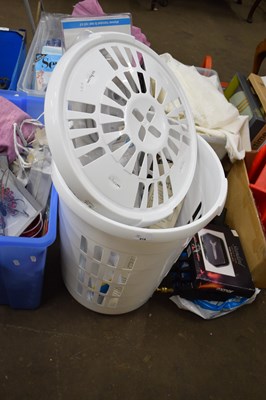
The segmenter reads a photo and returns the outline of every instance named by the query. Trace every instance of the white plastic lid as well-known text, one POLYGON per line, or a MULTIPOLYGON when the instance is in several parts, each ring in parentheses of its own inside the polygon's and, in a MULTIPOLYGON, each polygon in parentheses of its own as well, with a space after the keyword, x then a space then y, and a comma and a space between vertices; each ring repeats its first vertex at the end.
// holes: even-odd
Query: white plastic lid
POLYGON ((54 161, 65 182, 78 198, 100 213, 117 221, 136 226, 148 226, 170 215, 178 204, 183 200, 191 184, 195 171, 197 155, 197 142, 193 118, 187 101, 182 89, 173 73, 154 51, 131 36, 120 33, 96 33, 71 47, 60 59, 51 76, 45 98, 45 121, 47 137, 54 161))

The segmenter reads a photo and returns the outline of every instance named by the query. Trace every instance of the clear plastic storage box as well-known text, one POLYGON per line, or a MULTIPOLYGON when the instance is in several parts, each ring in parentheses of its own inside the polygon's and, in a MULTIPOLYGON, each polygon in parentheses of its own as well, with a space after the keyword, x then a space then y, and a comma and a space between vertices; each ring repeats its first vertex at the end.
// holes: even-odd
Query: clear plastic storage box
POLYGON ((36 54, 40 54, 43 48, 47 43, 48 41, 57 39, 62 40, 61 22, 61 18, 67 16, 63 14, 58 14, 42 13, 40 20, 32 41, 27 55, 26 60, 18 81, 17 88, 18 92, 23 92, 31 96, 44 97, 45 91, 36 89, 35 76, 34 66, 36 57, 36 54))

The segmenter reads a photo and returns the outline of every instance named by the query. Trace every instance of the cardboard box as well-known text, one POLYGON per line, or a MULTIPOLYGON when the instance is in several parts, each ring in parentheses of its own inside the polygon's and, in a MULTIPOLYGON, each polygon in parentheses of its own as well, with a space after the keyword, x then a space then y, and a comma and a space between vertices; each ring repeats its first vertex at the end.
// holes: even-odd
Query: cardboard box
POLYGON ((255 94, 257 95, 260 101, 265 112, 266 112, 266 86, 265 86, 261 77, 253 73, 251 73, 248 78, 251 84, 255 94))
MULTIPOLYGON (((228 193, 225 207, 226 215, 225 222, 233 230, 237 232, 246 261, 255 287, 262 289, 266 287, 266 239, 251 190, 250 191, 247 170, 251 164, 256 154, 255 150, 247 153, 245 160, 238 161, 230 165, 230 169, 227 175, 228 181, 228 193)), ((177 294, 190 299, 195 298, 195 294, 199 299, 200 292, 193 287, 192 283, 196 278, 196 273, 195 268, 191 268, 186 252, 184 251, 172 268, 170 272, 165 278, 161 286, 158 291, 172 294, 177 294)), ((214 300, 226 300, 228 297, 226 291, 219 291, 214 290, 213 292, 209 291, 214 300), (224 292, 224 296, 220 295, 224 292)), ((206 293, 202 292, 201 298, 206 297, 206 293)), ((220 218, 223 220, 223 214, 220 218)))
MULTIPOLYGON (((227 224, 238 233, 241 243, 255 286, 259 288, 266 288, 266 240, 265 236, 254 200, 252 193, 249 187, 249 183, 245 161, 241 160, 234 163, 228 175, 228 183, 229 185, 227 198, 225 206, 227 210, 226 219, 227 224)), ((247 153, 246 160, 248 162, 253 153, 247 153)))
POLYGON ((223 301, 233 297, 239 296, 249 298, 255 293, 255 288, 249 268, 237 233, 224 224, 210 224, 195 234, 187 247, 173 269, 172 274, 173 286, 176 293, 187 299, 199 299, 223 301))

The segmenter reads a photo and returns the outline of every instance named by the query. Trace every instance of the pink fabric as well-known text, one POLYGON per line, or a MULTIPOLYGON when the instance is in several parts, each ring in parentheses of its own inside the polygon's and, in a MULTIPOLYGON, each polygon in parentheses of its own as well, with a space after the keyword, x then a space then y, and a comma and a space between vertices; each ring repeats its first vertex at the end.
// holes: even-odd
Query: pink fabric
MULTIPOLYGON (((15 123, 19 124, 26 119, 32 118, 30 116, 10 101, 0 96, 0 153, 4 153, 7 155, 9 163, 13 162, 17 157, 14 146, 13 125, 15 123)), ((32 124, 25 123, 22 129, 23 135, 26 141, 29 138, 33 139, 33 135, 35 128, 32 124)), ((17 142, 22 144, 20 139, 17 135, 17 142)))
MULTIPOLYGON (((105 15, 105 14, 102 8, 97 0, 85 0, 80 2, 75 5, 72 14, 74 16, 87 16, 91 17, 96 16, 100 16, 105 15)), ((147 40, 146 36, 142 33, 140 28, 133 26, 132 27, 131 32, 134 37, 141 42, 147 45, 148 46, 150 46, 150 42, 147 40)))
POLYGON ((104 12, 99 3, 97 0, 83 0, 85 1, 81 1, 75 5, 72 14, 74 16, 91 16, 89 17, 105 15, 104 14, 104 12))

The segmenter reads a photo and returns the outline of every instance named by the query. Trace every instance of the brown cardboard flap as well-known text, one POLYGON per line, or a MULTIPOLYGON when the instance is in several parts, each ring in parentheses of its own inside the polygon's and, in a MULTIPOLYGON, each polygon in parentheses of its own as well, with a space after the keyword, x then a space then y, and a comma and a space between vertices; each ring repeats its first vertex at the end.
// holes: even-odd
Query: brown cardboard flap
POLYGON ((227 198, 225 206, 227 210, 226 221, 231 228, 236 230, 239 235, 242 247, 250 269, 255 286, 259 288, 266 288, 266 242, 263 230, 254 201, 251 190, 249 189, 247 172, 244 161, 242 160, 234 163, 228 175, 228 183, 229 185, 227 198))
MULTIPOLYGON (((258 151, 256 150, 250 150, 252 151, 247 151, 245 154, 245 159, 244 159, 246 167, 246 168, 247 173, 250 169, 256 156, 258 153, 258 151)), ((248 180, 248 177, 247 178, 248 180)))
POLYGON ((253 73, 251 73, 248 78, 254 90, 259 98, 265 112, 266 112, 266 87, 263 82, 260 76, 257 75, 253 73))

